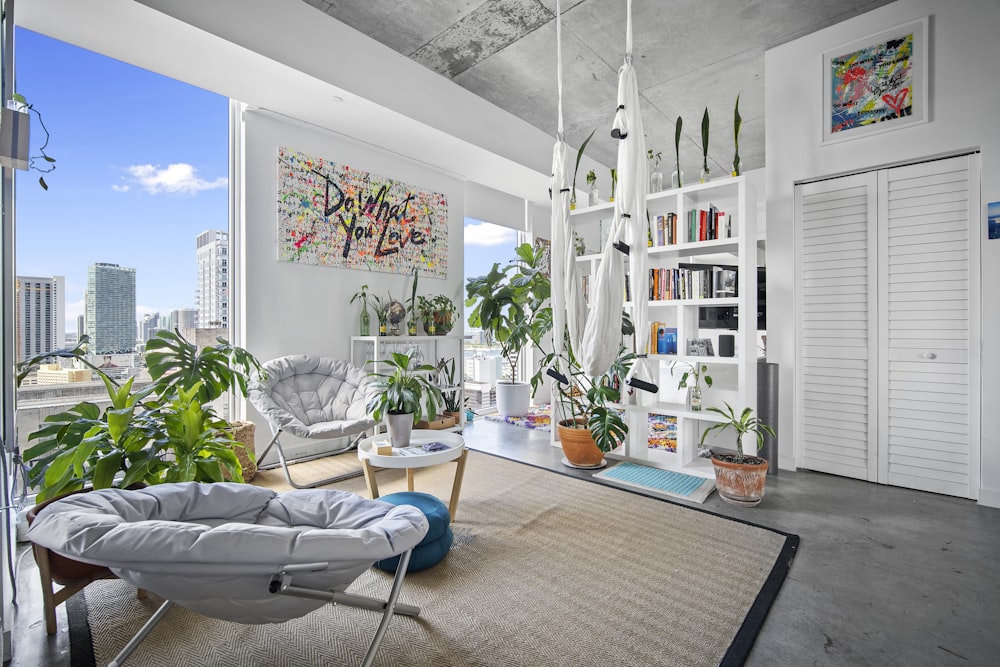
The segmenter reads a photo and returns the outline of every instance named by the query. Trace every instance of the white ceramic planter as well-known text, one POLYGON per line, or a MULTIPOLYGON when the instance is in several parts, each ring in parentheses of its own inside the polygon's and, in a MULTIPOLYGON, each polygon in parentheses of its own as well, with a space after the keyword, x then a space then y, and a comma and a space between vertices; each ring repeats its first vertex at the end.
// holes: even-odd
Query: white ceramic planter
POLYGON ((527 414, 530 404, 530 385, 526 383, 516 383, 498 382, 496 386, 497 408, 499 414, 506 417, 520 417, 527 414))
POLYGON ((387 428, 391 446, 397 448, 408 447, 414 422, 413 413, 395 414, 391 414, 387 413, 384 418, 387 428))

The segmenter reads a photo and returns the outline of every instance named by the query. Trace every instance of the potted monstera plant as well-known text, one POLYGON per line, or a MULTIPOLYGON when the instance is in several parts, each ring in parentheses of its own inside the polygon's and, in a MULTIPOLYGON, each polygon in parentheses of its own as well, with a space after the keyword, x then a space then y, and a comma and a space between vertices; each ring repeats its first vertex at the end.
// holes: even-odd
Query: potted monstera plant
MULTIPOLYGON (((227 478, 243 482, 242 467, 233 448, 239 446, 232 437, 230 425, 216 414, 211 403, 228 391, 237 391, 246 397, 248 374, 261 371, 259 362, 250 353, 219 338, 215 345, 199 349, 177 332, 161 331, 147 343, 145 359, 152 383, 134 391, 135 376, 120 385, 98 368, 88 364, 105 386, 110 406, 103 409, 89 401, 80 402, 66 411, 47 417, 41 427, 27 437, 30 445, 23 453, 23 460, 28 465, 28 483, 38 489, 38 502, 81 489, 186 481, 215 482, 227 478)), ((72 350, 59 352, 54 355, 84 359, 86 338, 72 350)), ((22 364, 19 379, 47 357, 43 355, 22 364)))
POLYGON ((720 415, 725 420, 707 427, 702 434, 699 446, 703 446, 709 433, 726 431, 731 428, 736 434, 736 454, 713 452, 711 457, 716 479, 716 488, 724 501, 739 506, 757 506, 761 501, 765 492, 766 476, 769 466, 767 460, 756 455, 764 443, 764 433, 775 436, 774 430, 752 415, 752 408, 746 407, 738 415, 732 406, 724 402, 725 410, 717 407, 708 407, 707 411, 720 415), (752 440, 756 445, 750 454, 746 452, 746 442, 748 434, 752 436, 752 440))
POLYGON ((502 416, 519 417, 527 413, 530 403, 531 392, 529 384, 519 380, 520 356, 551 329, 551 317, 542 317, 543 305, 550 295, 550 283, 541 266, 544 250, 525 243, 514 249, 518 257, 502 268, 495 262, 487 275, 467 279, 466 287, 467 297, 466 306, 472 308, 469 317, 470 326, 481 328, 488 340, 500 346, 500 353, 510 371, 510 379, 497 382, 497 410, 502 416))

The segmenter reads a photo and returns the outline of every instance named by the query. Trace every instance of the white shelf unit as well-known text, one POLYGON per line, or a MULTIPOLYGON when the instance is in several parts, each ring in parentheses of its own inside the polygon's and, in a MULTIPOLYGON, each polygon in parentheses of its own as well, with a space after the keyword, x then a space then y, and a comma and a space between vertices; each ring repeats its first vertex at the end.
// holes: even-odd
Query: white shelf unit
MULTIPOLYGON (((635 324, 636 328, 658 322, 677 330, 678 354, 648 354, 660 392, 656 396, 639 391, 622 398, 630 433, 625 444, 607 455, 613 458, 704 477, 714 477, 710 460, 697 457, 698 442, 706 425, 722 420, 715 413, 690 411, 684 390, 676 389, 681 372, 672 377, 669 367, 674 360, 705 364, 714 383, 710 389, 703 384, 703 407, 730 405, 738 412, 748 405, 756 410, 757 374, 757 259, 756 198, 742 175, 650 194, 646 200, 652 226, 657 215, 676 214, 678 221, 678 244, 647 247, 649 269, 678 268, 679 264, 736 267, 738 290, 736 297, 647 300, 649 321, 635 324), (731 216, 731 237, 707 240, 690 240, 687 225, 689 211, 708 210, 711 205, 731 216), (722 333, 735 335, 735 357, 685 355, 685 340, 693 338, 711 338, 716 356, 719 352, 718 335, 722 333), (676 418, 676 451, 650 447, 650 414, 676 418), (736 307, 739 314, 737 330, 699 328, 699 309, 703 307, 736 307)), ((574 211, 569 215, 575 232, 583 238, 587 253, 576 257, 581 275, 595 275, 600 258, 602 220, 609 220, 615 211, 613 202, 574 211)), ((648 297, 649 286, 643 283, 640 293, 633 287, 633 297, 648 297)), ((730 438, 719 445, 731 449, 730 438)), ((630 301, 625 307, 635 312, 630 301)), ((655 226, 652 239, 657 240, 655 226)))
POLYGON ((384 364, 378 363, 388 358, 392 352, 406 353, 414 348, 419 348, 422 356, 420 363, 435 365, 441 358, 452 358, 455 362, 455 385, 451 386, 441 387, 443 393, 458 393, 459 419, 457 426, 439 430, 445 431, 462 432, 465 423, 464 400, 464 338, 456 335, 430 336, 379 336, 351 336, 351 364, 370 372, 384 372, 384 364))

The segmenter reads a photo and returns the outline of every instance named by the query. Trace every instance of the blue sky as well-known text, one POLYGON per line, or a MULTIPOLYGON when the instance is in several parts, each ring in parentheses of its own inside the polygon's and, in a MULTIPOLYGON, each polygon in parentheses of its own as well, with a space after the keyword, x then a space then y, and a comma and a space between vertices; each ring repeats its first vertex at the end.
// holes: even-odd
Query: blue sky
MULTIPOLYGON (((137 315, 195 306, 196 273, 195 236, 203 230, 228 228, 228 99, 20 28, 16 29, 16 89, 41 113, 51 135, 47 153, 56 159, 56 170, 44 176, 50 190, 40 188, 37 171, 17 171, 17 275, 43 276, 62 275, 67 279, 67 331, 76 330, 76 315, 81 314, 88 266, 99 261, 137 268, 137 315)), ((44 136, 33 116, 31 130, 32 156, 44 136)))
MULTIPOLYGON (((40 112, 51 135, 47 153, 57 160, 55 171, 44 175, 49 191, 40 188, 37 171, 17 171, 17 274, 27 276, 66 276, 66 331, 76 330, 76 316, 82 313, 87 267, 98 261, 136 268, 137 318, 154 311, 165 315, 174 309, 195 306, 196 273, 195 236, 206 229, 228 228, 228 99, 157 74, 18 28, 16 36, 17 90, 40 112)), ((464 277, 485 274, 495 261, 503 264, 514 258, 515 231, 466 218, 464 277)), ((36 155, 44 134, 32 117, 31 155, 36 155)))

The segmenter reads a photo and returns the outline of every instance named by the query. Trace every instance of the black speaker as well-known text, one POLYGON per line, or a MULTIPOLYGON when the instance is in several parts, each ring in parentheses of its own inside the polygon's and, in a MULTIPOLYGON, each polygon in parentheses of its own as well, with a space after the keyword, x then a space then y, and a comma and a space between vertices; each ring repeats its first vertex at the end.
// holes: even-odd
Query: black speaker
POLYGON ((734 357, 735 351, 735 336, 728 334, 720 334, 718 344, 720 357, 734 357))

